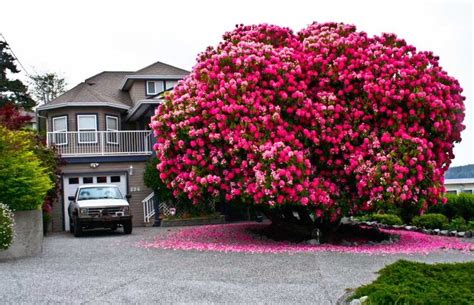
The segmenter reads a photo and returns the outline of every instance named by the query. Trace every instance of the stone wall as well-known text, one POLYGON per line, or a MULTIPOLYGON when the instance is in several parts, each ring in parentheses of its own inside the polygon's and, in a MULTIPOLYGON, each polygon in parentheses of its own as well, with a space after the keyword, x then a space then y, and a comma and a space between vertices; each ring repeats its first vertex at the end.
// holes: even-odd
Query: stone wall
POLYGON ((43 234, 43 225, 42 210, 32 210, 30 211, 20 211, 14 212, 14 237, 12 245, 6 250, 0 250, 0 260, 21 258, 24 257, 35 256, 41 254, 42 250, 43 234))

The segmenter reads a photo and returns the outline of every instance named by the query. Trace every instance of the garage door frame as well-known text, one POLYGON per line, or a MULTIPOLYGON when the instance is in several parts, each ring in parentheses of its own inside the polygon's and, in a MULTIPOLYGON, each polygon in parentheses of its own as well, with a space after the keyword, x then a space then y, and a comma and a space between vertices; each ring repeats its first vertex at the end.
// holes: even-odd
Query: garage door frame
POLYGON ((108 175, 106 176, 115 175, 125 175, 126 179, 126 187, 127 193, 123 196, 130 193, 129 180, 129 172, 121 170, 122 171, 114 171, 80 172, 63 172, 61 175, 61 202, 61 211, 62 225, 63 231, 67 231, 66 225, 66 221, 65 217, 66 209, 64 199, 65 201, 65 191, 64 178, 75 176, 81 177, 86 176, 94 176, 108 175))

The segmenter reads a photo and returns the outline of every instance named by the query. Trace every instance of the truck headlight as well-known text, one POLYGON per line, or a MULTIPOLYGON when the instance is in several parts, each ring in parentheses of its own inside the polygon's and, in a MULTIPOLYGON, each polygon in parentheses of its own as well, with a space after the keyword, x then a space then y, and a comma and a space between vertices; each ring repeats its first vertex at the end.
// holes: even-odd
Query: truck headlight
POLYGON ((80 208, 80 214, 83 215, 88 215, 88 209, 86 208, 80 208))
POLYGON ((124 214, 125 215, 129 215, 129 208, 130 207, 127 206, 123 207, 122 211, 124 214))

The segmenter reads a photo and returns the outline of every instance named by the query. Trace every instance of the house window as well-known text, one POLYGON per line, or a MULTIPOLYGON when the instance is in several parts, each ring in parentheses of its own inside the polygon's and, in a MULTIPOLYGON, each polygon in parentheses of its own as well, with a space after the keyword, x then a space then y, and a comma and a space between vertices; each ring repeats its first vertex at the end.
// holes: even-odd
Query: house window
POLYGON ((93 182, 93 177, 83 177, 83 184, 92 184, 93 182))
POLYGON ((97 183, 107 183, 107 177, 105 176, 100 176, 102 177, 97 177, 97 183))
POLYGON ((146 94, 149 95, 155 95, 163 91, 164 91, 164 86, 163 81, 147 81, 146 84, 146 94))
POLYGON ((79 139, 79 143, 83 144, 88 143, 97 143, 97 116, 95 115, 78 115, 77 117, 78 123, 79 139))
POLYGON ((167 80, 165 83, 166 88, 164 89, 169 90, 175 87, 176 86, 178 81, 174 80, 167 80))
POLYGON ((79 178, 75 177, 73 178, 69 178, 69 182, 70 186, 72 184, 79 184, 79 178))
POLYGON ((114 183, 120 182, 121 178, 120 180, 120 176, 111 176, 111 182, 114 183))
POLYGON ((106 139, 108 144, 118 144, 118 117, 112 116, 106 116, 106 127, 107 135, 106 139))
POLYGON ((53 143, 57 145, 66 145, 67 143, 67 116, 63 116, 59 117, 55 117, 52 119, 53 143))
POLYGON ((448 189, 447 194, 452 194, 456 195, 457 193, 457 191, 455 190, 449 190, 448 189))
POLYGON ((462 193, 472 194, 473 192, 473 191, 469 189, 467 190, 463 190, 462 193))

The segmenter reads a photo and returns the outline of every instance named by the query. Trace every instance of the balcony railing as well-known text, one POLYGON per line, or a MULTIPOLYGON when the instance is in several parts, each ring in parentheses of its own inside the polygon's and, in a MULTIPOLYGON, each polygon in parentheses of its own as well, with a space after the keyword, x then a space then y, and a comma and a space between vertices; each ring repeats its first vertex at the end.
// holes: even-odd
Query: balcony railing
POLYGON ((59 154, 63 157, 88 156, 106 156, 129 155, 142 155, 151 154, 152 150, 151 145, 151 131, 147 130, 131 130, 127 131, 87 131, 47 132, 47 142, 48 146, 55 146, 59 154))

